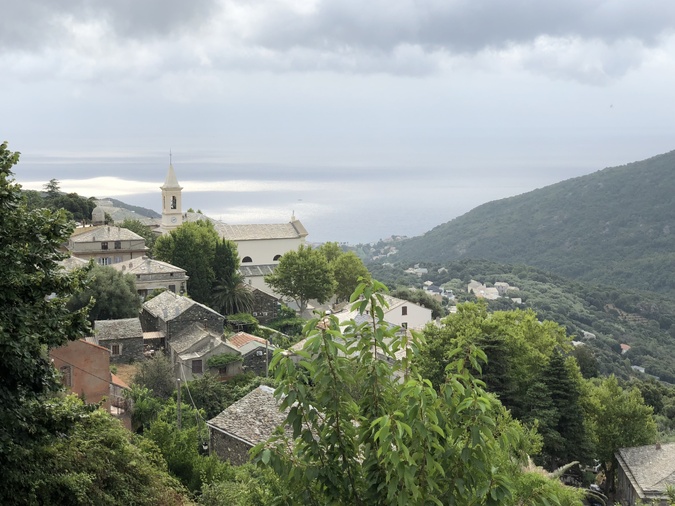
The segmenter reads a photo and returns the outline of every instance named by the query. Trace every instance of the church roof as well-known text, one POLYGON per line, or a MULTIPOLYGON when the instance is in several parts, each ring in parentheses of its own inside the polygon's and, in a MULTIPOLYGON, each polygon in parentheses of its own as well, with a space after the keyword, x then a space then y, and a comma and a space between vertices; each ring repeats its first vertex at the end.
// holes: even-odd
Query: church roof
POLYGON ((160 188, 165 189, 173 189, 182 190, 177 180, 174 169, 172 164, 170 164, 164 185, 160 188))
MULTIPOLYGON (((255 224, 231 225, 220 222, 214 222, 215 227, 220 236, 226 239, 234 241, 257 240, 282 239, 296 239, 304 236, 307 233, 301 234, 293 223, 277 224, 255 224)), ((299 224, 299 221, 294 222, 299 224)), ((302 227, 303 232, 305 227, 302 227)))

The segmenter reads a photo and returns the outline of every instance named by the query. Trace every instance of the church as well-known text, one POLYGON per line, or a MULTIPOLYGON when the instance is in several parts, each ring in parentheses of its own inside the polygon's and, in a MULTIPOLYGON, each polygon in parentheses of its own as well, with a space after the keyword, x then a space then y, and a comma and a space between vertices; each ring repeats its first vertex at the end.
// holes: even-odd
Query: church
POLYGON ((263 279, 266 274, 272 273, 282 255, 289 251, 297 250, 300 245, 305 243, 305 239, 308 234, 301 222, 293 215, 288 223, 276 224, 254 224, 230 225, 208 217, 200 213, 182 211, 182 188, 178 182, 172 163, 170 163, 165 182, 161 187, 162 199, 162 215, 158 230, 162 235, 168 233, 184 223, 205 220, 211 221, 220 237, 237 243, 241 265, 240 269, 248 284, 261 290, 270 291, 263 279))

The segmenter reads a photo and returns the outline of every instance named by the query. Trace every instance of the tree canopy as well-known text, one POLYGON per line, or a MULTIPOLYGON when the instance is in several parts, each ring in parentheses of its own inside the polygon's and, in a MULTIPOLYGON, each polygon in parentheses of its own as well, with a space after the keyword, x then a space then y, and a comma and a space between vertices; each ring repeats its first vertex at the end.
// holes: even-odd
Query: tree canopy
POLYGON ((273 274, 265 276, 265 282, 276 292, 295 301, 301 314, 306 310, 309 300, 316 299, 320 304, 326 301, 334 294, 335 282, 331 268, 325 256, 320 250, 301 244, 298 250, 285 253, 281 258, 273 274))
MULTIPOLYGON (((253 450, 258 465, 273 469, 287 489, 287 497, 306 504, 420 504, 480 504, 509 505, 531 500, 533 494, 532 475, 521 468, 527 453, 533 449, 531 435, 512 419, 496 398, 483 389, 483 384, 470 371, 487 358, 478 348, 468 343, 457 347, 450 354, 446 380, 438 391, 418 373, 411 357, 420 342, 415 334, 409 339, 382 321, 383 285, 374 281, 360 285, 351 297, 355 309, 370 316, 371 321, 341 329, 335 317, 312 319, 306 326, 307 338, 297 362, 285 354, 276 354, 272 364, 280 387, 275 392, 282 408, 289 409, 286 422, 292 429, 292 437, 280 433, 253 450)), ((578 504, 580 494, 540 475, 536 478, 539 503, 578 504)))
POLYGON ((140 308, 140 300, 137 294, 133 275, 122 273, 108 266, 93 265, 87 272, 84 289, 74 294, 68 302, 67 307, 73 310, 88 308, 88 318, 91 323, 98 320, 129 318, 137 316, 140 308), (93 304, 89 304, 93 299, 93 304))
POLYGON ((201 220, 194 222, 186 222, 168 234, 160 236, 155 243, 153 254, 154 258, 161 260, 185 269, 189 277, 188 288, 188 293, 194 300, 206 304, 210 302, 212 286, 215 278, 214 267, 215 248, 219 238, 213 224, 207 220, 201 220))

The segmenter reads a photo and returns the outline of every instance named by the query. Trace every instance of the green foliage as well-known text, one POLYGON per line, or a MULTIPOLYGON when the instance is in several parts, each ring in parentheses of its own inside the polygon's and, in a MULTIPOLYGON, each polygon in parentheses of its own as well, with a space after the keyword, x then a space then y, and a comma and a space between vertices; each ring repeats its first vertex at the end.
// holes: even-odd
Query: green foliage
POLYGON ((57 263, 66 256, 58 251, 73 230, 64 212, 42 209, 28 210, 19 185, 14 183, 12 169, 19 159, 19 154, 9 151, 5 142, 0 147, 0 264, 3 268, 0 284, 0 421, 0 475, 4 484, 0 493, 0 502, 9 503, 29 487, 37 464, 32 458, 33 446, 48 438, 60 427, 44 404, 45 396, 60 386, 48 354, 48 348, 60 346, 83 336, 88 328, 85 311, 69 311, 66 307, 66 300, 81 288, 83 273, 65 274, 57 263))
POLYGON ((130 504, 145 505, 181 505, 187 503, 182 487, 166 473, 166 469, 156 449, 136 438, 102 410, 87 410, 76 397, 72 396, 64 400, 54 400, 53 407, 70 413, 75 418, 67 437, 58 437, 35 450, 34 458, 39 462, 40 476, 31 475, 33 490, 25 496, 18 490, 9 490, 13 495, 10 503, 106 505, 130 504))
POLYGON ((132 384, 130 391, 125 391, 125 397, 132 401, 131 419, 132 425, 132 429, 141 433, 149 426, 151 422, 155 420, 162 407, 162 400, 154 395, 152 390, 139 384, 132 384))
POLYGON ((149 249, 152 253, 155 242, 158 236, 152 230, 149 226, 143 224, 140 220, 127 218, 118 224, 121 228, 127 229, 141 236, 145 240, 145 244, 149 249))
POLYGON ((586 406, 596 440, 596 454, 602 465, 607 478, 606 483, 607 491, 614 490, 614 480, 617 463, 614 455, 619 448, 650 444, 656 441, 657 428, 653 416, 653 408, 645 404, 638 388, 625 389, 621 388, 616 377, 611 376, 592 384, 589 401, 586 406))
POLYGON ((133 379, 133 384, 146 388, 151 391, 154 396, 161 399, 168 399, 174 392, 176 383, 176 379, 173 366, 167 357, 160 353, 152 358, 142 361, 133 379))
MULTIPOLYGON (((283 408, 289 408, 286 422, 293 432, 292 445, 282 433, 254 449, 257 465, 271 468, 279 477, 295 503, 322 504, 440 504, 517 504, 522 498, 516 495, 520 485, 528 491, 520 467, 531 448, 530 434, 511 418, 497 400, 483 389, 483 383, 471 374, 485 359, 485 354, 473 345, 459 346, 450 352, 446 380, 438 391, 417 373, 411 358, 420 343, 418 336, 399 335, 382 321, 383 285, 374 281, 359 285, 351 298, 354 308, 371 315, 372 321, 357 325, 353 323, 342 330, 334 317, 310 320, 305 328, 307 337, 298 362, 281 354, 274 355, 273 365, 279 385, 275 393, 283 408), (394 354, 404 350, 401 361, 394 354), (378 354, 389 360, 379 360, 378 354)), ((557 490, 555 486, 542 495, 542 501, 556 502, 557 490)))
POLYGON ((360 258, 353 252, 343 253, 333 260, 329 262, 336 284, 335 293, 337 301, 348 300, 351 293, 355 290, 361 279, 370 280, 370 274, 360 258))
POLYGON ((246 313, 238 313, 227 315, 225 321, 228 328, 233 331, 243 331, 255 335, 258 333, 259 327, 259 322, 253 315, 246 313))
POLYGON ((422 236, 398 243, 398 260, 405 262, 443 262, 463 258, 482 258, 496 261, 524 263, 576 279, 634 289, 654 290, 675 295, 675 273, 672 268, 675 257, 675 235, 671 230, 675 215, 673 196, 675 192, 675 150, 646 160, 572 179, 521 195, 484 204, 460 217, 436 227, 422 236))
POLYGON ((186 270, 189 277, 188 286, 188 292, 193 299, 201 303, 208 304, 211 298, 211 291, 215 278, 214 266, 215 250, 219 238, 212 223, 206 220, 201 220, 194 222, 186 222, 168 234, 160 236, 156 241, 153 252, 154 258, 170 263, 186 270))
POLYGON ((278 478, 271 470, 262 469, 249 464, 235 467, 232 478, 228 481, 211 483, 204 486, 201 494, 198 498, 198 504, 205 506, 266 506, 287 495, 278 478))
POLYGON ((136 292, 135 282, 132 275, 122 273, 108 266, 93 265, 88 271, 85 288, 74 295, 68 302, 67 307, 73 311, 88 308, 88 316, 90 323, 99 320, 131 318, 137 316, 140 309, 140 300, 136 292), (93 304, 89 303, 93 300, 93 304))
POLYGON ((435 299, 428 293, 421 289, 413 290, 406 288, 399 288, 392 292, 392 296, 412 302, 432 310, 432 318, 439 318, 443 316, 447 313, 439 301, 435 299))
POLYGON ((236 243, 222 239, 216 243, 214 262, 214 280, 211 298, 211 307, 225 315, 251 312, 253 307, 253 294, 250 287, 245 284, 245 279, 239 271, 239 257, 236 243))
POLYGON ((240 362, 244 359, 241 355, 237 355, 228 353, 221 353, 223 354, 213 355, 208 359, 207 364, 209 368, 218 368, 226 366, 228 364, 236 362, 240 362))
POLYGON ((323 253, 317 249, 313 249, 309 246, 301 245, 297 251, 290 251, 282 256, 273 274, 265 276, 265 282, 276 292, 295 301, 298 306, 301 316, 306 309, 309 300, 314 299, 322 303, 328 300, 334 292, 335 282, 331 269, 323 253))

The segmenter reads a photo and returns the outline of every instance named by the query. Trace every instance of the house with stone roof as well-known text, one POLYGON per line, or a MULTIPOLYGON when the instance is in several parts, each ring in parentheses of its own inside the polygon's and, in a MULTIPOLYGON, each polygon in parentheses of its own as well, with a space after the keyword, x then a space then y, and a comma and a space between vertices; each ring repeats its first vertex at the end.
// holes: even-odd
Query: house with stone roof
POLYGON ((266 376, 269 363, 272 359, 275 348, 269 341, 260 337, 249 334, 245 332, 238 332, 227 338, 227 343, 239 351, 242 357, 244 372, 252 372, 260 376, 266 376))
POLYGON ((187 275, 186 270, 168 263, 142 256, 131 260, 113 264, 112 267, 122 273, 133 275, 137 292, 143 299, 155 290, 168 290, 175 293, 184 294, 187 289, 187 282, 189 278, 187 275))
POLYGON ((620 500, 622 505, 632 505, 645 503, 656 504, 664 506, 669 504, 667 493, 667 488, 675 486, 675 443, 669 443, 619 449, 615 456, 618 462, 617 477, 617 494, 616 499, 620 500))
POLYGON ((75 257, 86 260, 92 259, 100 265, 110 265, 144 256, 150 250, 146 247, 144 238, 130 230, 120 227, 104 225, 77 229, 71 236, 66 246, 67 250, 75 257))
POLYGON ((227 379, 242 373, 242 358, 239 350, 234 347, 222 338, 222 333, 216 333, 204 327, 198 323, 194 323, 182 330, 180 334, 168 341, 170 359, 174 365, 177 376, 187 381, 199 377, 208 371, 216 374, 222 379, 227 379), (231 355, 233 359, 217 367, 209 366, 209 359, 220 355, 231 355))
POLYGON ((143 332, 139 317, 132 318, 109 320, 96 320, 94 323, 94 334, 93 338, 94 342, 110 351, 110 362, 115 363, 129 363, 143 358, 144 347, 143 332))
POLYGON ((89 262, 87 260, 72 256, 58 262, 58 264, 67 272, 71 272, 76 269, 85 267, 89 262))
POLYGON ((143 332, 160 332, 165 339, 164 346, 168 352, 168 343, 185 329, 196 323, 218 335, 223 335, 225 317, 210 308, 191 299, 174 293, 166 290, 143 304, 140 317, 143 332))
MULTIPOLYGON (((279 426, 284 426, 288 410, 281 411, 274 395, 274 389, 267 386, 260 386, 230 406, 213 418, 207 421, 207 425, 209 432, 210 454, 214 454, 234 465, 241 465, 249 461, 249 450, 256 445, 270 438, 279 426)), ((292 436, 290 429, 286 428, 287 435, 292 436)))

